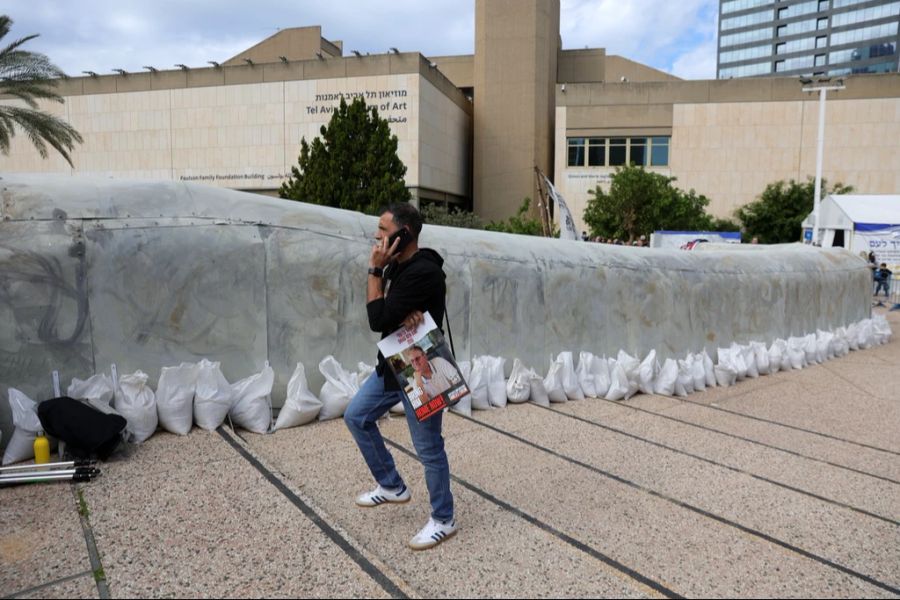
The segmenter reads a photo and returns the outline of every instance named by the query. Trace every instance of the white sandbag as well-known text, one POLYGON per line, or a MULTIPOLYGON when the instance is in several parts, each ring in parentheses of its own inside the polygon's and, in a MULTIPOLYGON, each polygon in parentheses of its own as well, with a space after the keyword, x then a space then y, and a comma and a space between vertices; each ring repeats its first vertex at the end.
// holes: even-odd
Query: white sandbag
POLYGON ((755 353, 751 345, 739 345, 741 356, 743 359, 747 369, 747 377, 752 378, 759 378, 759 373, 756 362, 755 353))
POLYGON ((585 399, 584 393, 580 386, 574 365, 573 353, 567 351, 560 353, 557 360, 561 360, 563 365, 562 374, 562 380, 564 391, 568 400, 576 401, 585 399))
POLYGON ((611 377, 611 381, 605 399, 614 401, 623 400, 630 391, 628 377, 623 366, 616 361, 612 362, 610 371, 611 377))
POLYGON ((42 431, 42 426, 37 414, 37 403, 32 400, 20 390, 10 387, 8 391, 8 399, 15 428, 3 455, 2 465, 13 464, 34 458, 34 443, 38 432, 42 431))
POLYGON ((193 405, 197 380, 197 365, 192 363, 183 363, 176 367, 162 367, 156 394, 159 425, 169 432, 184 436, 190 432, 193 422, 193 405))
POLYGON ((640 364, 638 370, 638 381, 639 389, 642 393, 649 394, 654 394, 654 383, 659 369, 659 365, 656 359, 656 350, 651 350, 645 358, 640 364))
POLYGON ((115 405, 117 412, 127 420, 126 435, 126 440, 132 443, 139 444, 145 441, 153 435, 157 428, 159 420, 158 415, 156 397, 152 389, 148 384, 149 376, 140 370, 134 373, 120 376, 115 394, 115 405))
POLYGON ((608 392, 611 381, 611 375, 608 361, 604 358, 593 356, 591 371, 593 375, 596 395, 597 398, 604 398, 608 392))
POLYGON ((871 348, 875 345, 875 333, 873 323, 871 319, 866 319, 861 321, 859 327, 859 349, 867 349, 871 348))
POLYGON ((816 335, 814 334, 808 334, 802 338, 805 355, 806 365, 814 365, 819 363, 817 356, 817 351, 818 349, 816 335))
POLYGON ((769 358, 770 372, 774 374, 781 370, 789 370, 791 367, 787 352, 787 344, 786 340, 780 338, 773 341, 767 353, 769 358))
POLYGON ((818 362, 821 363, 834 358, 833 349, 831 343, 834 336, 832 333, 818 330, 816 334, 816 357, 818 362))
POLYGON ((695 392, 705 391, 706 387, 706 377, 705 368, 703 362, 703 358, 701 354, 691 355, 692 360, 691 369, 693 380, 693 384, 695 392))
MULTIPOLYGON (((463 378, 469 386, 470 393, 460 399, 457 403, 450 407, 450 411, 467 416, 471 417, 472 413, 472 396, 471 392, 472 386, 471 378, 472 368, 472 363, 469 361, 459 361, 457 365, 463 378)), ((405 405, 401 402, 399 405, 403 413, 405 413, 405 405)), ((396 405, 390 412, 395 412, 396 405)))
POLYGON ((506 387, 506 392, 507 398, 510 403, 523 403, 528 401, 531 393, 530 374, 523 365, 520 359, 514 358, 513 365, 506 387))
MULTIPOLYGON (((717 351, 717 361, 716 366, 720 366, 731 372, 734 372, 736 377, 738 372, 734 357, 733 347, 725 348, 720 347, 717 351)), ((717 375, 717 383, 719 379, 717 375)))
POLYGON ((618 353, 616 363, 623 368, 627 378, 628 384, 628 391, 623 399, 627 400, 639 391, 640 375, 640 365, 641 361, 637 358, 630 355, 621 349, 618 353))
POLYGON ((505 365, 506 359, 501 357, 496 357, 486 356, 481 358, 486 361, 486 367, 488 375, 488 398, 491 405, 498 408, 502 408, 506 407, 508 401, 505 375, 505 365))
POLYGON ((847 332, 845 327, 839 327, 834 332, 831 344, 831 349, 833 352, 835 357, 842 357, 849 353, 849 344, 847 340, 847 332))
POLYGON ((319 370, 326 380, 321 389, 319 395, 322 402, 322 408, 318 415, 318 420, 323 421, 342 417, 351 400, 359 390, 357 374, 346 371, 333 356, 329 355, 320 361, 319 370))
POLYGON ((744 380, 748 374, 748 366, 744 358, 741 346, 733 342, 729 349, 731 362, 737 373, 737 380, 740 381, 744 380))
POLYGON ((675 387, 678 376, 678 365, 676 361, 670 358, 665 360, 656 378, 654 386, 654 392, 659 395, 672 396, 675 392, 675 387))
POLYGON ((323 405, 320 399, 308 389, 308 383, 303 364, 299 361, 288 383, 286 400, 277 417, 274 430, 279 430, 303 425, 315 421, 323 405))
POLYGON ((370 365, 360 361, 358 363, 357 380, 357 384, 360 388, 370 376, 374 373, 376 369, 375 365, 370 365))
POLYGON ((594 355, 590 352, 580 351, 579 362, 576 371, 579 384, 585 397, 598 397, 596 388, 595 377, 593 373, 594 355))
POLYGON ((568 398, 566 395, 562 379, 564 366, 562 362, 559 358, 554 360, 551 356, 551 363, 547 375, 543 381, 550 402, 562 403, 567 402, 568 398))
POLYGON ((854 351, 859 350, 859 327, 858 323, 852 323, 847 326, 846 331, 846 336, 848 342, 849 350, 854 351))
POLYGON ((805 342, 804 338, 798 337, 790 337, 787 341, 787 353, 788 363, 791 369, 802 369, 807 365, 806 360, 805 342))
POLYGON ((715 387, 717 383, 715 375, 714 364, 705 347, 701 354, 703 363, 707 387, 715 387))
POLYGON ((234 396, 231 385, 221 372, 220 363, 202 359, 197 366, 197 379, 194 402, 194 422, 201 428, 212 432, 223 423, 233 405, 234 396))
POLYGON ((772 371, 768 352, 764 343, 760 342, 750 342, 750 346, 753 352, 755 362, 759 375, 769 375, 772 371))
POLYGON ((718 361, 714 368, 717 385, 724 387, 728 387, 734 385, 737 380, 737 369, 734 363, 732 349, 724 348, 719 348, 717 353, 718 355, 718 361))
POLYGON ((263 434, 270 432, 272 425, 272 417, 271 394, 274 382, 274 370, 267 364, 262 371, 237 382, 232 385, 233 405, 229 413, 234 424, 254 433, 263 434))
POLYGON ((475 357, 472 361, 471 372, 471 376, 469 380, 469 385, 472 397, 471 408, 477 410, 490 410, 492 407, 490 403, 488 386, 489 382, 488 364, 480 357, 475 357))
POLYGON ((886 318, 882 315, 877 315, 872 318, 874 334, 875 332, 876 343, 880 344, 884 344, 889 342, 892 335, 892 330, 890 325, 886 318))
POLYGON ((535 370, 529 370, 530 397, 530 401, 540 406, 546 407, 550 407, 550 401, 548 393, 544 384, 544 380, 535 370))
POLYGON ((67 390, 67 395, 73 399, 82 400, 86 400, 88 404, 107 414, 117 414, 117 411, 112 410, 112 403, 115 393, 115 385, 111 378, 104 373, 100 373, 83 380, 73 378, 67 390))
POLYGON ((693 363, 692 356, 688 354, 688 358, 683 360, 678 360, 679 372, 676 380, 675 393, 676 396, 685 396, 694 393, 693 376, 693 363))

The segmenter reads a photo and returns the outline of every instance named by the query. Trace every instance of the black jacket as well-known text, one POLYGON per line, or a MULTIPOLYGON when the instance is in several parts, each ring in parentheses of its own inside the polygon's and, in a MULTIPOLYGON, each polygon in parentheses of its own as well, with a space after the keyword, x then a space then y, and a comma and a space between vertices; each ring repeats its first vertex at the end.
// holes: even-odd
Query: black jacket
MULTIPOLYGON (((435 250, 422 248, 405 263, 392 263, 385 268, 382 284, 382 291, 386 290, 385 297, 367 303, 367 311, 370 328, 381 333, 382 340, 400 328, 403 320, 414 311, 429 312, 440 328, 444 316, 446 289, 445 274, 442 269, 443 259, 435 250)), ((398 390, 399 386, 386 364, 383 355, 379 352, 376 370, 379 375, 384 375, 386 390, 398 390)))

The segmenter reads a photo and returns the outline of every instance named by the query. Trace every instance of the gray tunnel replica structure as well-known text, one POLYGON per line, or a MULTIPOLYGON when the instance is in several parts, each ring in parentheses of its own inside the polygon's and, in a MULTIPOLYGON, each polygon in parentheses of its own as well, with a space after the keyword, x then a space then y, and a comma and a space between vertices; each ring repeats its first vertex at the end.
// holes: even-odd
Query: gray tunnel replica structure
MULTIPOLYGON (((230 382, 260 371, 268 359, 276 374, 273 405, 283 404, 287 382, 297 362, 304 363, 314 393, 324 380, 315 367, 324 356, 333 355, 345 366, 375 362, 377 335, 369 331, 365 311, 366 269, 377 220, 357 213, 191 184, 3 175, 0 181, 0 420, 4 446, 12 430, 7 391, 14 386, 38 402, 52 396, 51 372, 58 369, 64 389, 73 376, 84 379, 117 363, 119 373, 146 371, 155 390, 161 367, 208 358, 219 362, 230 382)), ((426 226, 419 242, 443 254, 448 280, 448 310, 459 360, 485 354, 515 358, 545 373, 552 353, 584 350, 613 356, 621 349, 641 358, 653 349, 661 360, 707 349, 714 358, 718 347, 834 329, 870 317, 871 274, 864 261, 844 251, 789 245, 757 249, 690 252, 621 247, 431 226, 426 226)))

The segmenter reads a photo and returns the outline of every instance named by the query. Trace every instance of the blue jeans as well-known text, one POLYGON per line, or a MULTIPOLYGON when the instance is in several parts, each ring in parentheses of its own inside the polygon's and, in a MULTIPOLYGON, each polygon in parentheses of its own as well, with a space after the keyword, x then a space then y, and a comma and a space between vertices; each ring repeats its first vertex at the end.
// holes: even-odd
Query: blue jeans
POLYGON ((411 406, 400 391, 384 391, 384 378, 373 372, 351 401, 344 415, 344 419, 376 481, 385 488, 400 488, 404 483, 396 469, 394 461, 387 448, 375 422, 392 407, 402 400, 406 407, 406 417, 413 444, 425 470, 426 484, 429 492, 433 518, 438 521, 447 522, 453 519, 453 499, 450 489, 449 465, 441 432, 443 415, 441 411, 421 424, 416 418, 411 406))
POLYGON ((885 280, 886 281, 876 281, 876 285, 875 294, 873 294, 877 296, 879 292, 882 288, 886 297, 889 295, 889 281, 885 280))

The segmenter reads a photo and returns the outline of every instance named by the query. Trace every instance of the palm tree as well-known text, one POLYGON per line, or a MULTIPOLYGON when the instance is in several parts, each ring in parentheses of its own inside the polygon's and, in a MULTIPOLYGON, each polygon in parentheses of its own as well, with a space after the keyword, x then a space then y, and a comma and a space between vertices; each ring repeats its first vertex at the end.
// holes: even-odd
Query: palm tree
MULTIPOLYGON (((54 90, 60 77, 64 77, 64 73, 43 54, 20 50, 21 45, 39 36, 34 34, 15 41, 0 50, 0 96, 5 95, 13 96, 24 101, 28 108, 0 104, 0 152, 9 155, 10 141, 15 134, 15 125, 22 129, 44 159, 48 156, 47 143, 54 148, 74 167, 69 154, 76 142, 83 143, 81 135, 70 125, 57 117, 38 110, 38 99, 64 102, 63 98, 54 90)), ((0 41, 10 30, 12 21, 7 15, 0 15, 0 41)))

